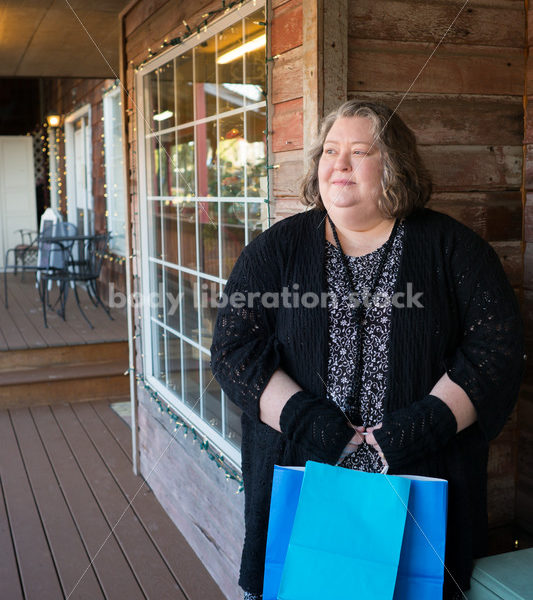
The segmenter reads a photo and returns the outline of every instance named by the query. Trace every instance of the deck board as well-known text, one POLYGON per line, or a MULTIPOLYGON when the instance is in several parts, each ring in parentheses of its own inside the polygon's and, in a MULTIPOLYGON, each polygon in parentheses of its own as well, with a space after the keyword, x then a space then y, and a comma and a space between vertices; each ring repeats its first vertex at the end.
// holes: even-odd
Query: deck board
POLYGON ((10 412, 13 425, 39 511, 48 542, 65 596, 71 594, 68 600, 98 600, 104 597, 92 567, 88 569, 80 580, 80 565, 90 564, 90 559, 79 535, 75 524, 64 498, 41 441, 30 413, 28 409, 15 409, 10 412))
MULTIPOLYGON (((148 487, 139 488, 138 479, 133 475, 130 462, 125 455, 120 452, 119 444, 107 427, 103 425, 94 407, 101 403, 93 403, 92 406, 88 404, 73 405, 73 409, 87 434, 92 440, 105 463, 109 465, 122 491, 128 500, 132 502, 132 508, 150 536, 151 540, 165 559, 166 564, 189 597, 204 598, 211 600, 223 600, 224 596, 211 578, 198 578, 197 573, 201 566, 199 559, 192 553, 187 551, 189 546, 184 538, 174 527, 169 517, 163 512, 154 512, 151 508, 151 493, 148 487), (173 535, 166 534, 170 530, 175 530, 173 535)), ((106 421, 111 422, 121 418, 116 415, 109 415, 106 421)))
POLYGON ((131 428, 128 426, 124 427, 125 423, 111 408, 107 402, 92 402, 91 405, 99 417, 101 421, 107 428, 113 436, 116 441, 122 449, 131 464, 132 449, 131 428))
POLYGON ((84 403, 0 410, 0 437, 2 444, 0 455, 0 598, 39 600, 123 600, 161 599, 184 600, 223 600, 224 596, 196 555, 169 518, 142 477, 133 474, 127 447, 131 448, 130 428, 103 400, 84 403))
MULTIPOLYGON (((101 586, 107 598, 126 598, 135 600, 144 598, 136 578, 105 518, 56 420, 49 407, 33 407, 31 411, 54 469, 61 484, 65 498, 90 556, 93 557, 93 565, 101 586)), ((80 567, 80 577, 89 565, 83 563, 80 567)))
POLYGON ((18 565, 25 597, 46 600, 56 600, 63 597, 62 591, 37 509, 8 413, 0 411, 0 438, 2 442, 2 450, 0 454, 0 469, 4 490, 8 517, 11 524, 18 565))
POLYGON ((4 598, 12 600, 23 600, 22 592, 11 532, 7 515, 3 490, 2 482, 0 479, 0 578, 0 598, 4 598))
MULTIPOLYGON (((186 600, 185 596, 141 524, 134 514, 132 509, 117 483, 91 441, 84 431, 73 411, 74 407, 66 406, 54 406, 52 410, 60 426, 65 432, 67 440, 107 520, 114 528, 115 535, 134 570, 145 595, 150 598, 171 598, 177 600, 186 600)), ((112 469, 116 466, 111 459, 109 465, 112 469)), ((145 486, 136 484, 136 490, 145 486)))
MULTIPOLYGON (((74 294, 69 292, 65 322, 54 310, 47 310, 48 328, 44 327, 42 308, 38 292, 31 274, 27 274, 23 283, 18 275, 8 274, 8 287, 9 309, 5 309, 2 292, 0 306, 0 350, 10 350, 110 342, 127 340, 127 320, 125 310, 113 309, 111 313, 114 320, 110 320, 102 308, 93 306, 84 290, 79 291, 81 304, 95 329, 91 329, 80 313, 75 301, 74 294)), ((52 300, 55 301, 55 291, 52 291, 52 300)))

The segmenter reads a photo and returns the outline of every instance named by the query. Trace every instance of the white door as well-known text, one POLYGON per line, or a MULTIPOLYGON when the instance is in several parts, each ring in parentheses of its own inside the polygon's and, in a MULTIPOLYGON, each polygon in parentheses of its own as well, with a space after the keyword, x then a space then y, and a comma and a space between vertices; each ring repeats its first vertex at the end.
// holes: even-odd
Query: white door
POLYGON ((94 207, 92 195, 91 142, 90 115, 90 109, 88 105, 68 117, 65 122, 66 146, 66 157, 68 212, 68 220, 76 225, 79 233, 94 234, 94 207))
POLYGON ((17 229, 37 230, 37 220, 33 152, 33 138, 29 136, 0 136, 0 267, 4 267, 5 254, 7 250, 22 242, 17 229))

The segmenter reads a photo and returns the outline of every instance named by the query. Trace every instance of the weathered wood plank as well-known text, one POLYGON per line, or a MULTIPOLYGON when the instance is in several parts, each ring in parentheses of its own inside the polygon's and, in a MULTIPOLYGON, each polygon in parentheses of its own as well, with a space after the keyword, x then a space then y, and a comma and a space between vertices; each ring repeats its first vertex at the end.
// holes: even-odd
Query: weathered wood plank
POLYGON ((119 487, 77 419, 70 406, 54 406, 52 410, 78 462, 107 521, 114 529, 114 533, 131 565, 142 590, 148 597, 161 598, 169 597, 178 600, 186 600, 185 596, 151 541, 137 519, 119 487))
POLYGON ((369 0, 349 0, 349 35, 361 39, 377 39, 395 41, 431 42, 438 43, 444 35, 447 44, 451 43, 524 48, 524 5, 519 2, 499 2, 492 6, 483 1, 477 2, 470 1, 455 19, 464 3, 462 0, 441 2, 421 2, 414 0, 395 0, 382 3, 369 0))
POLYGON ((126 37, 130 36, 132 32, 143 24, 153 14, 166 3, 169 1, 167 0, 147 0, 139 2, 129 10, 127 14, 124 17, 124 32, 126 37))
POLYGON ((272 103, 276 104, 304 96, 303 95, 303 68, 302 47, 300 46, 286 52, 274 61, 272 71, 272 103))
POLYGON ((150 14, 146 20, 134 31, 126 37, 126 55, 128 63, 131 59, 136 63, 148 58, 148 48, 158 51, 164 40, 183 35, 188 31, 183 24, 183 20, 186 20, 190 27, 194 28, 203 24, 204 20, 201 16, 212 10, 217 10, 221 8, 220 2, 213 0, 208 1, 202 0, 195 2, 193 8, 189 2, 183 0, 179 2, 166 2, 155 12, 150 14))
POLYGON ((47 600, 56 600, 63 596, 53 561, 41 525, 40 516, 33 497, 31 486, 26 475, 23 462, 7 411, 0 411, 0 437, 3 449, 0 453, 0 474, 4 490, 7 511, 17 557, 17 561, 25 597, 47 600))
POLYGON ((421 42, 390 42, 379 40, 359 40, 350 36, 348 42, 349 50, 348 89, 352 91, 362 90, 371 91, 396 91, 405 92, 409 89, 414 92, 476 94, 523 95, 524 54, 522 48, 502 48, 483 46, 442 45, 425 66, 433 50, 433 45, 421 42))
POLYGON ((302 15, 302 0, 292 0, 273 10, 271 29, 271 43, 272 55, 281 54, 295 47, 302 45, 303 34, 302 25, 303 20, 302 15))
POLYGON ((23 600, 21 583, 19 576, 11 532, 6 510, 3 486, 0 477, 0 597, 12 600, 23 600))
POLYGON ((273 222, 276 222, 285 218, 303 211, 305 208, 298 198, 292 197, 294 198, 276 198, 274 204, 273 217, 273 222))
POLYGON ((62 432, 49 407, 38 407, 30 409, 55 472, 62 485, 63 493, 89 554, 93 559, 94 568, 106 597, 143 599, 144 597, 129 564, 126 560, 108 523, 105 519, 91 491, 62 432))
POLYGON ((303 148, 303 98, 299 98, 274 105, 274 113, 272 119, 272 152, 283 152, 289 150, 294 150, 303 148))
POLYGON ((420 154, 433 178, 435 191, 449 191, 491 189, 519 189, 522 181, 522 148, 513 146, 508 147, 496 146, 461 146, 457 145, 439 146, 427 146, 421 145, 419 148, 420 154))
POLYGON ((146 398, 142 391, 139 395, 139 412, 141 472, 149 475, 149 483, 162 505, 204 564, 209 565, 210 572, 228 598, 239 598, 237 581, 243 534, 243 496, 234 494, 238 484, 227 479, 224 475, 194 441, 191 436, 185 437, 182 431, 174 432, 174 427, 166 414, 159 413, 155 404, 146 398), (173 477, 167 476, 170 471, 173 477))
POLYGON ((303 150, 295 150, 293 151, 281 152, 274 154, 274 163, 280 167, 273 170, 273 193, 274 197, 290 197, 299 196, 300 181, 303 176, 303 150))
POLYGON ((502 264, 512 286, 519 287, 522 282, 522 269, 523 259, 522 255, 521 242, 492 242, 491 244, 501 260, 502 264))
POLYGON ((510 192, 503 191, 499 192, 470 192, 448 193, 434 193, 427 207, 450 215, 471 228, 488 241, 519 241, 522 237, 522 200, 520 191, 510 192))
MULTIPOLYGON (((155 504, 153 494, 148 485, 141 478, 134 475, 131 468, 131 463, 120 450, 117 442, 90 405, 85 404, 73 407, 75 413, 105 463, 112 472, 126 499, 132 503, 132 507, 156 547, 164 558, 168 567, 188 598, 207 598, 211 600, 223 600, 223 595, 183 537, 160 506, 155 504)), ((126 431, 127 427, 122 423, 122 430, 126 431)))
POLYGON ((19 409, 10 412, 14 429, 41 518, 43 526, 65 596, 73 599, 95 599, 104 598, 99 584, 90 563, 90 559, 82 543, 75 525, 45 451, 31 416, 27 409, 19 409), (86 565, 90 567, 84 572, 86 565))
POLYGON ((521 96, 496 96, 433 94, 409 94, 403 99, 403 93, 379 92, 349 92, 348 97, 358 100, 384 103, 392 109, 397 109, 399 115, 414 132, 419 144, 431 145, 436 143, 440 145, 453 144, 476 145, 521 145, 523 141, 523 101, 521 96))

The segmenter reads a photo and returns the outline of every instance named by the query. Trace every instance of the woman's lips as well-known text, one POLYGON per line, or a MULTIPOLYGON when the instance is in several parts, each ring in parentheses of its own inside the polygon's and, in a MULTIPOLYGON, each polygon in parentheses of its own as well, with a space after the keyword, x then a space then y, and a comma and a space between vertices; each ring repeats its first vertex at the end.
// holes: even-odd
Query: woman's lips
POLYGON ((340 185, 344 186, 349 185, 355 185, 355 182, 350 180, 335 180, 337 181, 332 181, 333 185, 340 185))

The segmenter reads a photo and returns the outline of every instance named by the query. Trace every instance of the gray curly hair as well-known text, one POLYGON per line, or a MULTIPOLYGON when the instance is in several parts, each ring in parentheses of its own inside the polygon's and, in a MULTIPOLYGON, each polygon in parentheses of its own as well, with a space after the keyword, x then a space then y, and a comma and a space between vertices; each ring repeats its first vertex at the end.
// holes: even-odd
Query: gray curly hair
POLYGON ((325 139, 336 119, 348 117, 362 117, 370 120, 376 145, 380 150, 383 164, 382 185, 382 195, 379 201, 379 207, 383 215, 392 218, 403 218, 415 210, 424 206, 429 200, 432 189, 431 178, 418 153, 415 136, 398 115, 387 106, 377 103, 353 100, 349 100, 323 119, 318 137, 309 154, 310 165, 301 187, 301 200, 303 204, 319 209, 325 209, 319 192, 318 167, 325 139))

